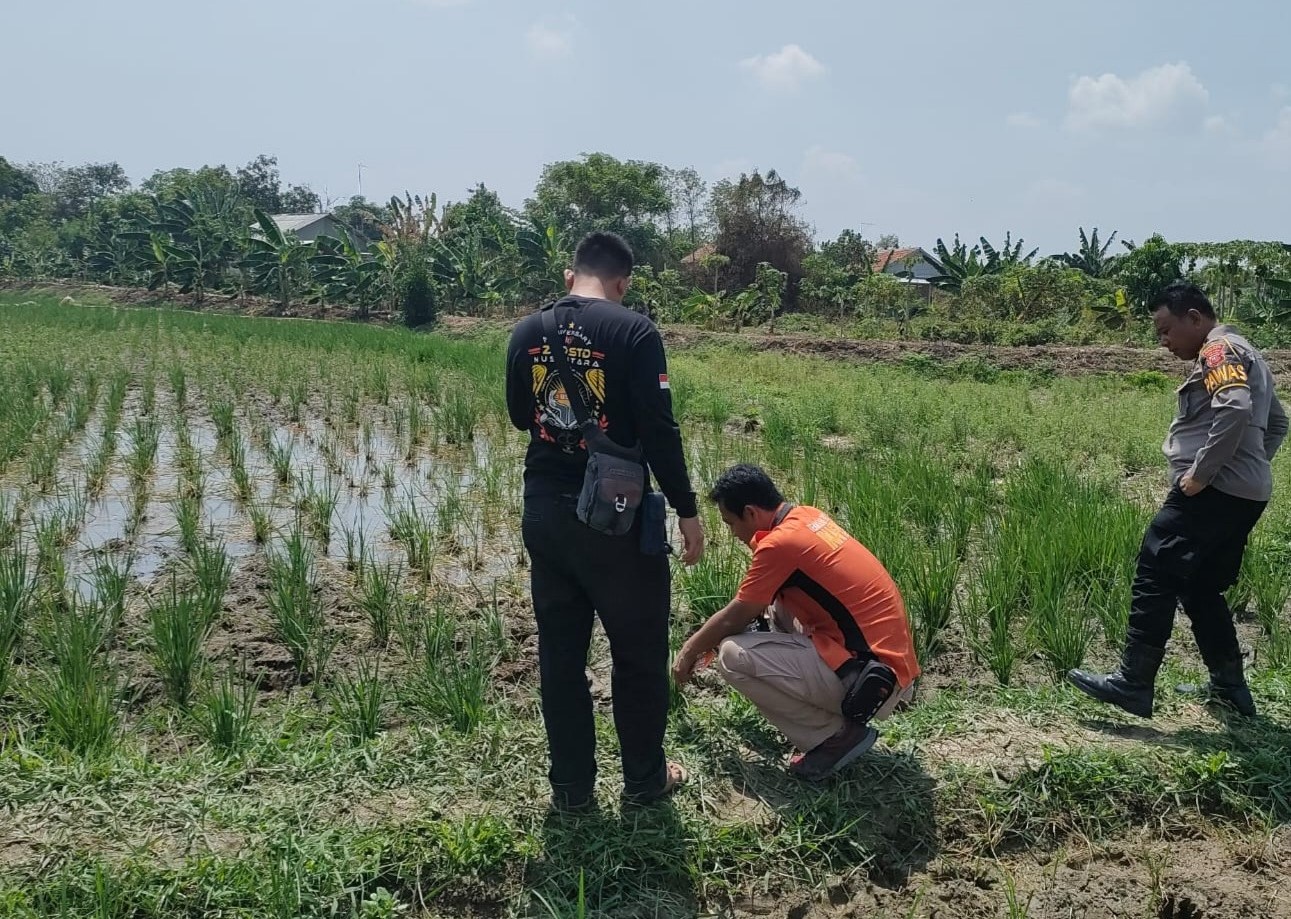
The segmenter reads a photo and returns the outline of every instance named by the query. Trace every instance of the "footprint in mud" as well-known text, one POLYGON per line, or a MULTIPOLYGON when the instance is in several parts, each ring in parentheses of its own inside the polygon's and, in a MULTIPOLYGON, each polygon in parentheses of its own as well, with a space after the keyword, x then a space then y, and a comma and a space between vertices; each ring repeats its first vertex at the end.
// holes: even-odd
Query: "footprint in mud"
POLYGON ((1158 913, 1158 919, 1205 919, 1204 913, 1191 899, 1185 896, 1177 898, 1172 894, 1166 897, 1158 913))

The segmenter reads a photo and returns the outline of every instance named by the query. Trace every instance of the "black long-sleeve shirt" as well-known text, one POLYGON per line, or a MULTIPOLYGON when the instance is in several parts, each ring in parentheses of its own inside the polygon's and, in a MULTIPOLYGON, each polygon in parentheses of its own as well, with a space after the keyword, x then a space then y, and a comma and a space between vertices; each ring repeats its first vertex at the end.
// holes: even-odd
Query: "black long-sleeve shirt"
MULTIPOLYGON (((663 344, 657 329, 648 318, 610 301, 570 296, 555 303, 557 326, 563 334, 569 364, 589 410, 610 439, 627 448, 640 443, 648 467, 671 506, 683 518, 697 515, 696 499, 689 480, 679 427, 674 419, 663 344)), ((513 426, 531 435, 525 462, 525 497, 578 492, 582 485, 587 455, 575 413, 563 385, 538 311, 520 321, 512 332, 507 358, 507 404, 513 426)))

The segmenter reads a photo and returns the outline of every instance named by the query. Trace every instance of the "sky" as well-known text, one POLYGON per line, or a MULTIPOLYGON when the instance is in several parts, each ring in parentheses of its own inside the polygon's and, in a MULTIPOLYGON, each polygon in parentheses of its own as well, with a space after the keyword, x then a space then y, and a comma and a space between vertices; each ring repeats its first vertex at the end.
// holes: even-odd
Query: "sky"
POLYGON ((1291 239, 1291 4, 1284 0, 1083 0, 926 1, 909 5, 853 0, 653 0, 648 3, 485 0, 0 0, 0 155, 14 161, 119 161, 136 184, 159 168, 225 163, 235 168, 262 153, 277 155, 284 182, 306 184, 338 204, 359 190, 376 201, 406 190, 458 201, 482 181, 517 208, 530 194, 545 164, 593 151, 694 169, 711 182, 755 169, 775 169, 803 192, 801 212, 822 239, 849 228, 931 248, 937 237, 1001 240, 1006 230, 1046 253, 1074 248, 1079 226, 1140 240, 1157 231, 1174 240, 1291 239))

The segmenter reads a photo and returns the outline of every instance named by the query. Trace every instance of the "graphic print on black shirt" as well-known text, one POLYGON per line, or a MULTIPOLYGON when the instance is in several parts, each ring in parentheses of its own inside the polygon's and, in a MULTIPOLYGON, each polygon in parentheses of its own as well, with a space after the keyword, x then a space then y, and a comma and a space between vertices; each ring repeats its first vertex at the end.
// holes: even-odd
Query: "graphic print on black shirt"
MULTIPOLYGON (((535 421, 539 438, 557 446, 567 455, 586 449, 575 412, 557 367, 550 342, 544 342, 541 346, 527 349, 532 361, 532 389, 535 399, 535 421)), ((571 321, 560 325, 568 364, 590 413, 604 431, 609 423, 603 411, 606 399, 605 378, 605 353, 598 351, 582 326, 571 321)))

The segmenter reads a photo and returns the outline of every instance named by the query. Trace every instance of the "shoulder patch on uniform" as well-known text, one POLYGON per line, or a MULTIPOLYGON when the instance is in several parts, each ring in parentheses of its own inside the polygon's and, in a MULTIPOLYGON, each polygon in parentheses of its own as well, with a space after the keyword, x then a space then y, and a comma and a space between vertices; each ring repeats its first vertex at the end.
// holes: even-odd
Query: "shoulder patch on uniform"
POLYGON ((659 388, 662 390, 670 390, 670 382, 667 374, 658 374, 659 388))
POLYGON ((1206 345, 1201 352, 1201 356, 1205 364, 1209 368, 1214 368, 1223 363, 1226 358, 1228 349, 1228 342, 1224 339, 1220 339, 1206 345))
POLYGON ((1204 378, 1204 384, 1207 391, 1212 396, 1221 390, 1233 387, 1242 387, 1247 388, 1249 384, 1246 368, 1238 361, 1220 363, 1209 371, 1204 378))

